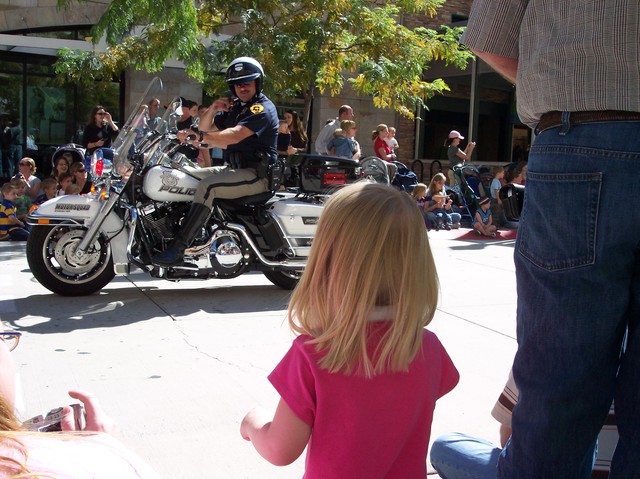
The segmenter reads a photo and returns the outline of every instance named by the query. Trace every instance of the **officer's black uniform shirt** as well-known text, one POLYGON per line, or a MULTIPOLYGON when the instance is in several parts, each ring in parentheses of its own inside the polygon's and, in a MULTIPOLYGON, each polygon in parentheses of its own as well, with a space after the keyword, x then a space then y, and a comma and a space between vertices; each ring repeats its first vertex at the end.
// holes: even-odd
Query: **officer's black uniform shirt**
POLYGON ((256 157, 255 153, 260 151, 268 154, 272 162, 277 158, 277 144, 278 116, 274 103, 261 93, 250 102, 243 104, 237 99, 229 111, 214 116, 214 124, 220 131, 238 125, 242 125, 255 133, 236 144, 228 146, 224 153, 224 158, 228 162, 235 152, 240 154, 247 167, 254 167, 260 160, 256 157))

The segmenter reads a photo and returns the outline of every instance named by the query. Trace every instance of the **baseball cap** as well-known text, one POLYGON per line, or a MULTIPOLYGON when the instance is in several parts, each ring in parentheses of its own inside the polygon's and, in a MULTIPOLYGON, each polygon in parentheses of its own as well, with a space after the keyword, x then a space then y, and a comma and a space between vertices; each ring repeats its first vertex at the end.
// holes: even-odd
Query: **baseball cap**
POLYGON ((449 133, 448 138, 453 139, 457 138, 461 139, 465 139, 464 138, 458 131, 455 130, 453 130, 449 133))

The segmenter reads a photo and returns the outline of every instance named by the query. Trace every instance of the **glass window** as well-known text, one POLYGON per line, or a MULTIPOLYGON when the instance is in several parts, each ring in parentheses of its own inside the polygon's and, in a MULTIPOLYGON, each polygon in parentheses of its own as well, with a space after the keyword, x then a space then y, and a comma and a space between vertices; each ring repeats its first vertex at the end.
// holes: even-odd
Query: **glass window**
POLYGON ((0 59, 0 72, 22 72, 22 63, 11 61, 5 61, 0 59))
POLYGON ((27 142, 30 143, 31 149, 37 150, 46 145, 59 145, 69 142, 72 136, 72 128, 66 126, 73 117, 73 99, 73 90, 69 87, 59 86, 52 77, 28 76, 26 92, 27 104, 27 116, 26 120, 27 132, 27 142))

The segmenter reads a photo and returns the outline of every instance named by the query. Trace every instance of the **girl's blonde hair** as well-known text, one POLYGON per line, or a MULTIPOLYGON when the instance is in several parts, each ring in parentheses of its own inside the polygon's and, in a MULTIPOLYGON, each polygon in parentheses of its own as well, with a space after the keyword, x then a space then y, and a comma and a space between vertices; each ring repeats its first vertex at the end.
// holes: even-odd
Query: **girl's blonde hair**
POLYGON ((379 124, 376 128, 376 129, 372 131, 372 140, 374 140, 379 136, 379 132, 386 130, 388 130, 388 126, 385 124, 379 124))
POLYGON ((340 124, 340 128, 346 133, 349 129, 357 127, 356 126, 356 122, 351 120, 342 120, 340 124))
POLYGON ((427 190, 427 186, 423 183, 417 183, 411 193, 411 195, 414 199, 418 200, 426 196, 427 190))
POLYGON ((22 456, 23 462, 15 458, 15 454, 3 453, 0 457, 0 476, 4 478, 19 478, 34 477, 23 463, 26 462, 27 454, 25 446, 17 439, 16 432, 21 430, 21 425, 15 416, 13 411, 13 407, 5 398, 0 395, 0 446, 6 451, 16 451, 18 456, 22 456))
POLYGON ((432 197, 437 194, 441 194, 441 190, 438 189, 437 182, 441 182, 442 181, 446 182, 446 176, 442 173, 438 173, 433 176, 429 185, 429 190, 430 194, 432 197))
POLYGON ((318 365, 332 372, 359 373, 369 377, 387 371, 405 371, 422 346, 423 329, 432 319, 436 309, 438 293, 438 279, 426 232, 422 215, 416 202, 408 195, 389 186, 362 181, 345 187, 333 195, 327 203, 320 218, 305 271, 289 303, 288 319, 293 332, 313 336, 311 342, 322 355, 318 365), (390 325, 375 351, 367 351, 368 328, 371 322, 370 318, 374 307, 390 307, 390 325))

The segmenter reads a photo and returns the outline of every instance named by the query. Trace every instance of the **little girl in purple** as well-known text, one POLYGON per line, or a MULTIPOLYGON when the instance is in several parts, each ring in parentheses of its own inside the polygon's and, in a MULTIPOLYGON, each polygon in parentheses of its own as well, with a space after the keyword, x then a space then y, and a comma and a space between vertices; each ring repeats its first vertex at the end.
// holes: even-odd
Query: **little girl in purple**
POLYGON ((457 385, 459 375, 443 346, 433 333, 425 329, 435 314, 438 295, 438 279, 421 213, 415 201, 410 196, 387 185, 360 182, 345 187, 332 196, 321 215, 306 269, 290 301, 288 316, 290 326, 299 336, 268 378, 281 396, 275 415, 260 409, 251 410, 242 421, 241 433, 265 459, 276 465, 291 464, 307 449, 305 479, 425 478, 427 452, 435 402, 457 385))

